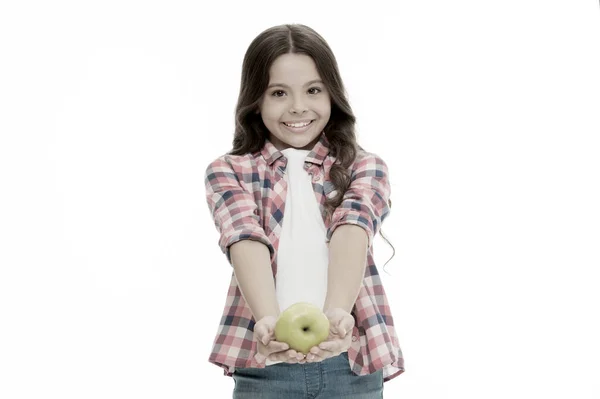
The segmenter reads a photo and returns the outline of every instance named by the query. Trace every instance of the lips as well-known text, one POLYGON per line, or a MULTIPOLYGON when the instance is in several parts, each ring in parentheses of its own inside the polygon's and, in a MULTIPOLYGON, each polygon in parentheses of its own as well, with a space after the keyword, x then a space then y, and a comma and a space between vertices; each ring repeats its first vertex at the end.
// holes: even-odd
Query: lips
POLYGON ((301 128, 306 126, 313 122, 312 120, 308 120, 308 121, 287 122, 281 122, 288 127, 297 128, 301 128))
POLYGON ((309 120, 311 121, 293 122, 295 123, 283 122, 281 124, 284 128, 286 130, 293 133, 303 133, 312 127, 312 123, 314 123, 314 120, 309 120))

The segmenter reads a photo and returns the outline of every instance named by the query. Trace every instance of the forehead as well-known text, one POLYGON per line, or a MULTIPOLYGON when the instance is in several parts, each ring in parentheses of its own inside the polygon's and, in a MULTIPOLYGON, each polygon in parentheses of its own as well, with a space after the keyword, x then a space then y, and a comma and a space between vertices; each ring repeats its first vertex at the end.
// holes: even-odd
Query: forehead
POLYGON ((314 61, 310 56, 302 54, 291 54, 284 54, 275 59, 269 71, 269 83, 281 83, 294 84, 292 83, 302 84, 305 82, 316 79, 321 79, 314 61))

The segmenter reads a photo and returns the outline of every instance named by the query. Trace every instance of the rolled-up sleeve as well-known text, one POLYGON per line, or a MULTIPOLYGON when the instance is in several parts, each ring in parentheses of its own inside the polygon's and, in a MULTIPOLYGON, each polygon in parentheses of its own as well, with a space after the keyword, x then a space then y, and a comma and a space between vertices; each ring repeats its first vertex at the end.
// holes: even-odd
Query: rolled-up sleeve
POLYGON ((257 211, 258 207, 252 194, 243 188, 232 166, 225 158, 221 157, 209 164, 206 170, 205 175, 206 200, 216 227, 220 235, 219 245, 231 266, 230 246, 239 241, 247 239, 261 242, 269 248, 272 263, 274 258, 274 249, 272 244, 261 226, 257 211))
POLYGON ((386 164, 379 156, 369 153, 364 153, 362 157, 355 161, 351 175, 351 183, 344 195, 341 203, 334 211, 327 233, 326 239, 329 243, 336 228, 344 224, 352 224, 362 227, 368 235, 368 246, 371 247, 374 237, 379 230, 384 219, 389 215, 390 209, 388 203, 391 189, 388 178, 388 169, 386 164))

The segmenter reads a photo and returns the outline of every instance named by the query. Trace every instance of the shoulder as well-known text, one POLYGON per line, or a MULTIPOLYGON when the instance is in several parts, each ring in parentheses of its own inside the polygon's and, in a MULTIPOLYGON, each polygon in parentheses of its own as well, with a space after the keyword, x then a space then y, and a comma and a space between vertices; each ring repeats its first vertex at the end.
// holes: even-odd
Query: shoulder
POLYGON ((367 151, 366 150, 359 147, 356 157, 355 162, 364 161, 369 161, 384 162, 383 158, 376 153, 367 151))
POLYGON ((246 171, 255 167, 256 163, 256 159, 255 154, 238 155, 224 154, 209 162, 205 169, 205 176, 220 172, 244 173, 246 171))
POLYGON ((387 164, 382 157, 375 153, 367 151, 359 147, 356 157, 351 167, 351 171, 352 175, 368 173, 383 174, 381 173, 387 174, 388 169, 387 164))

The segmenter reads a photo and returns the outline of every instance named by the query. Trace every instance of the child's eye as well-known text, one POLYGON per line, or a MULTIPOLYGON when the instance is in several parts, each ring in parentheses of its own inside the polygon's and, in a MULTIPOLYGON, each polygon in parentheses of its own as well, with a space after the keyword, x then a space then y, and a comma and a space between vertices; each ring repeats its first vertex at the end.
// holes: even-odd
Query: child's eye
POLYGON ((318 87, 313 87, 308 90, 309 92, 309 94, 317 94, 321 92, 322 90, 318 87))
POLYGON ((286 93, 282 90, 277 90, 273 92, 272 91, 272 95, 276 97, 280 97, 284 95, 286 93))

